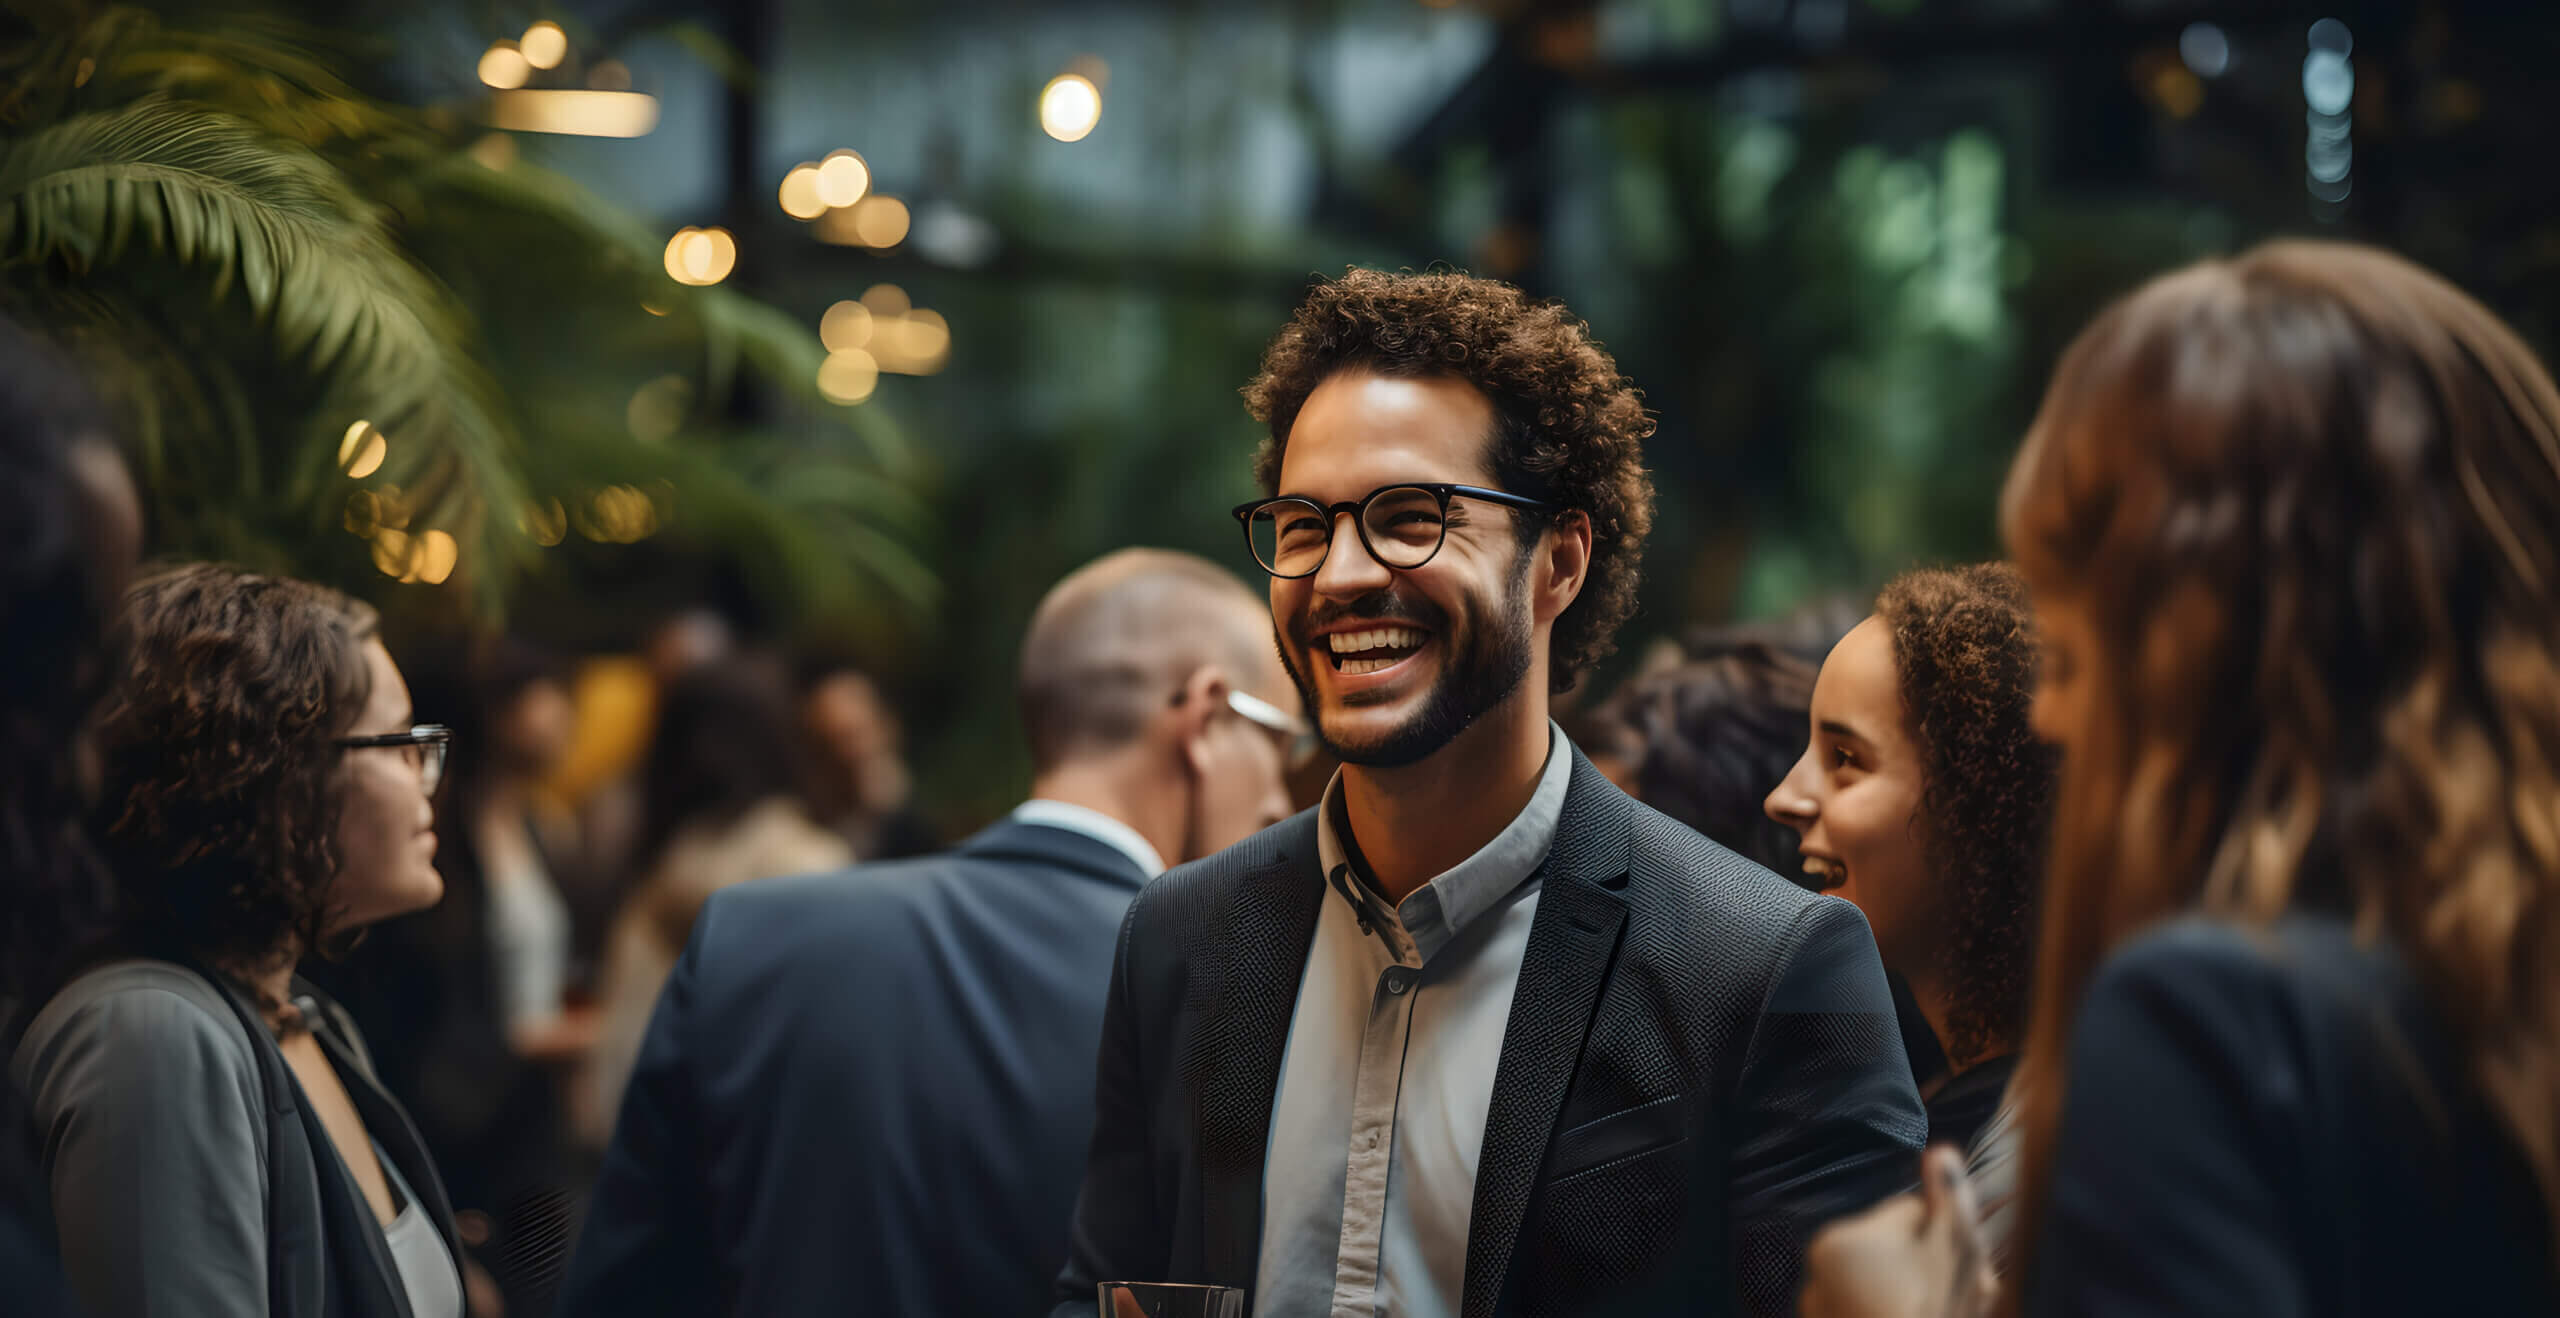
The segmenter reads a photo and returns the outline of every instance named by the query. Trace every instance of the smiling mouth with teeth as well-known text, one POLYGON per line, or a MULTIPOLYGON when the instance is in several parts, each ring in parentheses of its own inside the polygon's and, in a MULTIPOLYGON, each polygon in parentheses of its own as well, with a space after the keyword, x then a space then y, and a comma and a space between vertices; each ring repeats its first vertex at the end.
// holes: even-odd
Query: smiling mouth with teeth
POLYGON ((1418 652, 1427 639, 1427 633, 1409 627, 1387 626, 1352 632, 1333 633, 1326 637, 1335 670, 1348 675, 1359 675, 1381 671, 1418 652))
POLYGON ((1847 878, 1845 867, 1837 862, 1819 858, 1808 858, 1803 866, 1803 872, 1815 879, 1815 891, 1827 892, 1843 885, 1847 878))

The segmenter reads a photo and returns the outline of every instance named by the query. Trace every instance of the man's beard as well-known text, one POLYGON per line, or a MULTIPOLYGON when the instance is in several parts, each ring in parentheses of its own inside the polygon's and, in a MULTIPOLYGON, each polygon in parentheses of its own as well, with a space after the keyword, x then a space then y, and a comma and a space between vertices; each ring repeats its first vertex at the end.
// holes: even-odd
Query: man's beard
POLYGON ((1320 694, 1296 660, 1310 646, 1281 644, 1279 654, 1311 717, 1318 745, 1340 762, 1371 768, 1396 768, 1417 762, 1443 749, 1479 717, 1511 698, 1531 668, 1533 627, 1525 588, 1528 562, 1525 557, 1502 601, 1488 603, 1470 597, 1471 618, 1462 650, 1447 613, 1426 599, 1401 595, 1391 586, 1309 623, 1310 628, 1343 619, 1406 619, 1423 625, 1445 649, 1441 671, 1413 717, 1372 743, 1349 745, 1336 741, 1326 730, 1320 694))

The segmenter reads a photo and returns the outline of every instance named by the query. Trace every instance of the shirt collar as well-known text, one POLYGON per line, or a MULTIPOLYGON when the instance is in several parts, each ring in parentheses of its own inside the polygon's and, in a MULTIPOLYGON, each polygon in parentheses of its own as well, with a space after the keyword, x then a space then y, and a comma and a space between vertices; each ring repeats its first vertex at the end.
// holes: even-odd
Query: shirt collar
POLYGON ((1167 868, 1159 852, 1138 831, 1119 819, 1084 806, 1048 799, 1031 799, 1014 809, 1009 817, 1016 822, 1051 827, 1080 834, 1109 845, 1126 856, 1151 880, 1167 868))
MULTIPOLYGON (((1347 902, 1365 923, 1384 921, 1398 928, 1424 962, 1475 919, 1493 909, 1536 872, 1553 844, 1571 777, 1570 742, 1560 728, 1550 720, 1550 742, 1542 774, 1529 802, 1499 834, 1469 857, 1425 884, 1391 909, 1369 885, 1363 864, 1356 863, 1356 842, 1340 822, 1342 779, 1339 769, 1329 783, 1318 816, 1319 858, 1334 899, 1347 902), (1346 864, 1351 868, 1340 883, 1329 882, 1346 864)), ((1381 929, 1391 948, 1401 940, 1381 929)))

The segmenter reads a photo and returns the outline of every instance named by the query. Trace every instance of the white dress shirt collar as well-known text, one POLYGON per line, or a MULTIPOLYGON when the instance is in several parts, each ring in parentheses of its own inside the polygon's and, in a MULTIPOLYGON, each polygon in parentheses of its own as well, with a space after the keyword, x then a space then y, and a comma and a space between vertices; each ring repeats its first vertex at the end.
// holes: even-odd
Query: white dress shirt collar
POLYGON ((1135 829, 1119 819, 1090 808, 1061 801, 1034 798, 1018 806, 1008 817, 1017 822, 1050 827, 1077 833, 1109 845, 1128 857, 1151 880, 1168 868, 1159 852, 1135 829))

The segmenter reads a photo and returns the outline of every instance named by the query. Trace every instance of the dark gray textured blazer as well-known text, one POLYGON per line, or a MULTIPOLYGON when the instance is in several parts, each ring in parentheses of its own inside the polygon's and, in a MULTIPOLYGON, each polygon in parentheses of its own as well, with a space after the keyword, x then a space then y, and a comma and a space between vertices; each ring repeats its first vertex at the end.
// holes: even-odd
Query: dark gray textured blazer
MULTIPOLYGON (((1499 1058, 1475 1191, 1462 1311, 1466 1318, 1612 1312, 1634 1303, 1687 1313, 1792 1311, 1804 1238, 1819 1224, 1908 1185, 1925 1127, 1872 938, 1854 906, 1808 893, 1626 797, 1577 753, 1499 1058)), ((1129 910, 1113 969, 1096 1084, 1097 1119, 1055 1315, 1091 1315, 1097 1280, 1181 1281, 1251 1287, 1258 1258, 1267 1131, 1301 971, 1324 892, 1312 810, 1155 882, 1129 910)), ((1341 1156, 1338 1150, 1288 1150, 1284 1156, 1341 1156)))
MULTIPOLYGON (((254 1007, 233 986, 175 962, 135 959, 105 964, 74 979, 30 1023, 15 1052, 13 1072, 28 1098, 52 1197, 65 1270, 85 1311, 95 1318, 412 1318, 407 1294, 381 1229, 254 1007)), ((412 1124, 379 1083, 353 1022, 316 988, 297 979, 294 992, 318 1001, 314 1030, 371 1135, 396 1164, 458 1263, 462 1256, 440 1179, 412 1124)))

